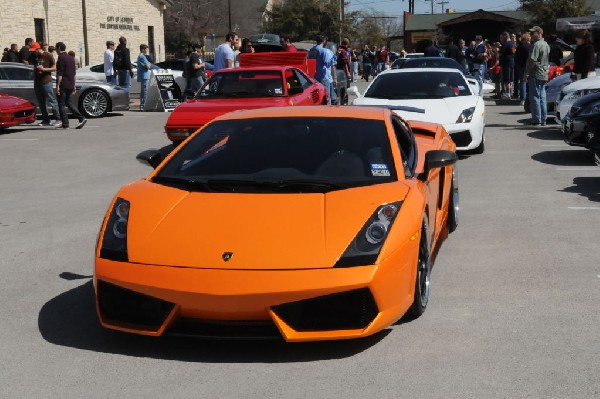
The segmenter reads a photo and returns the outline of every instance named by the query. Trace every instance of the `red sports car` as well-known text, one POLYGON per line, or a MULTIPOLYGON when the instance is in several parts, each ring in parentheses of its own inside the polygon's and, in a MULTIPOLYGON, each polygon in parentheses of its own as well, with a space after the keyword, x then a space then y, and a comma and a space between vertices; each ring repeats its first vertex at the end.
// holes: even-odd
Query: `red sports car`
POLYGON ((22 124, 29 124, 35 122, 35 105, 28 101, 17 97, 7 95, 0 93, 0 129, 2 129, 22 124))
POLYGON ((244 109, 252 109, 283 106, 310 105, 321 105, 327 103, 327 93, 325 87, 311 78, 300 69, 288 66, 269 66, 265 67, 236 68, 220 70, 209 79, 197 94, 195 98, 179 105, 168 118, 165 128, 168 138, 175 143, 183 141, 192 133, 216 117, 229 112, 244 109))

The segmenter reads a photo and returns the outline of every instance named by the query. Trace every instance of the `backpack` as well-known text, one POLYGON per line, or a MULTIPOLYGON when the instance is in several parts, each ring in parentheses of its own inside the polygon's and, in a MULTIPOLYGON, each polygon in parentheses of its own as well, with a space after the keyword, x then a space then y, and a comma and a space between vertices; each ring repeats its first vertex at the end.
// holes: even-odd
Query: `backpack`
POLYGON ((118 70, 122 69, 123 59, 123 53, 122 49, 118 48, 114 51, 113 70, 118 70))

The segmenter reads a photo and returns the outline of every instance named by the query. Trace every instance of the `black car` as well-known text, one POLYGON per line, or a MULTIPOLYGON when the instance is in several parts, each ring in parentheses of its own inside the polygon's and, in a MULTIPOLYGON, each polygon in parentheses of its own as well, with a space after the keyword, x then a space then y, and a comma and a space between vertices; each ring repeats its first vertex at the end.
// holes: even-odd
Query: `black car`
POLYGON ((435 57, 420 57, 418 58, 400 58, 395 60, 390 68, 394 69, 415 68, 450 68, 459 70, 464 73, 466 69, 455 60, 451 58, 435 57))
POLYGON ((600 162, 600 93, 593 93, 582 97, 575 102, 567 114, 563 119, 561 128, 564 140, 568 144, 574 146, 581 146, 590 149, 596 153, 596 163, 600 162))

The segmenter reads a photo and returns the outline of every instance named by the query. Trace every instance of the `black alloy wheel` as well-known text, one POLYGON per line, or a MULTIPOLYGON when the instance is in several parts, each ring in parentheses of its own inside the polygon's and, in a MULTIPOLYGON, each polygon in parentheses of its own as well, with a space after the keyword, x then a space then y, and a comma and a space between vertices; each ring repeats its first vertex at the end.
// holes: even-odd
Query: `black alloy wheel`
POLYGON ((407 312, 407 316, 413 319, 415 319, 422 315, 425 311, 428 303, 430 288, 431 260, 430 259, 430 245, 428 223, 426 213, 423 219, 423 223, 419 247, 419 253, 417 263, 417 270, 415 282, 415 289, 413 303, 407 312))
POLYGON ((452 169, 452 179, 451 183, 449 203, 448 208, 448 216, 447 221, 448 231, 451 233, 455 231, 458 226, 460 209, 459 200, 458 178, 457 174, 456 163, 452 169))

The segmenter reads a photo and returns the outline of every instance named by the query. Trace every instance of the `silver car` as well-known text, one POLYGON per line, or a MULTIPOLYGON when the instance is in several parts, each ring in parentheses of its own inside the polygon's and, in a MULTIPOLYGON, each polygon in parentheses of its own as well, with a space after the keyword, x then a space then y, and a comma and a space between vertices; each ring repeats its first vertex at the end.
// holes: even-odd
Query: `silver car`
MULTIPOLYGON (((129 93, 120 87, 101 82, 78 80, 76 78, 76 92, 71 98, 72 104, 78 107, 79 111, 88 118, 104 117, 108 112, 128 110, 130 108, 129 99, 129 93)), ((37 100, 34 89, 33 78, 33 66, 16 63, 6 63, 0 63, 0 92, 22 98, 30 101, 37 106, 37 100)))

